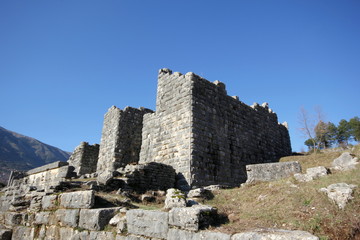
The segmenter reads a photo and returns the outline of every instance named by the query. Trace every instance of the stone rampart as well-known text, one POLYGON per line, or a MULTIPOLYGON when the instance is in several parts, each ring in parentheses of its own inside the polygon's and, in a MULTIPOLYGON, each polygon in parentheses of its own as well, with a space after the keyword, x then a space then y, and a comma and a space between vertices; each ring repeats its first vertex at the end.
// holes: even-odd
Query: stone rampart
POLYGON ((185 74, 173 73, 168 69, 161 69, 159 73, 156 108, 156 112, 144 115, 143 140, 140 155, 140 163, 149 162, 159 162, 173 166, 179 175, 185 179, 183 186, 203 186, 215 184, 234 186, 246 181, 246 172, 245 165, 258 163, 275 162, 281 157, 291 154, 290 140, 287 128, 283 125, 278 123, 277 115, 266 104, 249 106, 239 101, 237 97, 228 96, 224 84, 218 81, 212 83, 192 73, 185 74))
POLYGON ((106 171, 113 171, 130 163, 137 163, 139 160, 139 156, 142 140, 141 135, 143 123, 143 114, 152 112, 151 110, 143 108, 138 109, 127 107, 123 110, 116 107, 112 106, 105 115, 100 146, 99 155, 97 166, 97 173, 100 174, 106 171))
POLYGON ((89 145, 89 143, 87 142, 81 142, 79 146, 75 148, 74 152, 73 152, 68 161, 69 165, 73 166, 75 168, 74 172, 76 172, 78 176, 85 174, 90 174, 96 172, 99 152, 99 144, 89 145))

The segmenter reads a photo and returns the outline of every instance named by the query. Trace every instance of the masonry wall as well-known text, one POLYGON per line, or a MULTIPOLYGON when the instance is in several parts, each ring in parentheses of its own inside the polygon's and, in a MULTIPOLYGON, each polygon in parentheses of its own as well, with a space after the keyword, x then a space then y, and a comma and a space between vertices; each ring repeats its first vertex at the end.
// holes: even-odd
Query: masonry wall
POLYGON ((74 152, 73 152, 68 161, 71 166, 74 166, 75 170, 73 171, 76 172, 78 176, 79 175, 88 174, 96 172, 99 152, 99 146, 98 144, 90 145, 86 142, 81 142, 79 146, 75 148, 74 152))
POLYGON ((130 163, 138 163, 142 139, 141 139, 143 115, 146 113, 151 113, 151 110, 143 108, 135 109, 137 108, 126 107, 123 111, 113 105, 105 115, 100 146, 99 155, 97 166, 97 172, 98 174, 108 170, 113 171, 130 163))
POLYGON ((190 174, 190 144, 191 122, 191 81, 184 75, 177 73, 173 73, 167 69, 163 69, 159 71, 156 107, 156 112, 144 115, 143 129, 142 134, 142 143, 140 155, 140 163, 153 162, 158 162, 170 165, 179 173, 183 173, 189 182, 190 174))
POLYGON ((251 107, 243 103, 236 98, 228 96, 224 84, 218 81, 212 83, 192 73, 185 74, 173 73, 166 68, 159 71, 159 77, 156 113, 144 115, 143 141, 140 156, 140 162, 149 162, 153 161, 171 165, 179 173, 183 175, 189 186, 201 186, 215 184, 221 184, 234 186, 246 181, 246 172, 245 165, 251 164, 277 161, 281 157, 291 154, 290 140, 287 128, 278 122, 276 114, 265 103, 263 106, 257 105, 251 107))
POLYGON ((196 75, 193 79, 192 99, 192 114, 193 140, 191 156, 192 162, 191 170, 192 176, 192 185, 199 186, 213 184, 237 185, 247 179, 245 165, 277 161, 281 157, 291 154, 290 140, 287 128, 278 122, 277 116, 273 111, 269 109, 266 103, 261 106, 257 104, 251 107, 239 101, 237 97, 231 97, 227 95, 224 84, 217 81, 212 83, 196 75))

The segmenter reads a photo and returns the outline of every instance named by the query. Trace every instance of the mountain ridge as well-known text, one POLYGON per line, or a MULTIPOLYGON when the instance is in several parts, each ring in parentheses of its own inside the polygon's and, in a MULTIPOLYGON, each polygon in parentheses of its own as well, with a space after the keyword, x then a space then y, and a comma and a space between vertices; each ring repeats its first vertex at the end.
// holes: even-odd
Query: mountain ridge
POLYGON ((0 126, 0 182, 6 182, 11 171, 14 170, 26 171, 33 168, 49 163, 56 161, 66 161, 69 157, 71 153, 62 150, 58 148, 42 142, 34 138, 27 136, 21 134, 16 132, 11 131, 0 126))

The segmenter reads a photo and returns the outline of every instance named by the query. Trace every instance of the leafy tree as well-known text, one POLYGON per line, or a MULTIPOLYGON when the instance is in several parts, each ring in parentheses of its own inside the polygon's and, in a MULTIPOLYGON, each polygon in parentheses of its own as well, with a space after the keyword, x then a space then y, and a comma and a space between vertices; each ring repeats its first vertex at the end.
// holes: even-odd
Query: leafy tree
POLYGON ((326 123, 321 120, 320 120, 315 127, 314 131, 315 131, 317 146, 320 149, 329 147, 329 139, 328 123, 326 123))
POLYGON ((351 136, 351 127, 349 123, 344 119, 342 119, 339 123, 338 127, 337 128, 337 132, 336 139, 339 145, 342 146, 347 146, 348 144, 348 142, 351 136))
POLYGON ((356 141, 360 142, 360 119, 359 117, 355 117, 349 120, 349 124, 351 129, 351 134, 355 141, 356 141))
POLYGON ((309 151, 314 149, 313 139, 307 139, 304 143, 308 148, 309 151))
POLYGON ((337 143, 337 132, 338 130, 335 124, 330 122, 328 124, 328 141, 330 146, 336 143, 337 143))

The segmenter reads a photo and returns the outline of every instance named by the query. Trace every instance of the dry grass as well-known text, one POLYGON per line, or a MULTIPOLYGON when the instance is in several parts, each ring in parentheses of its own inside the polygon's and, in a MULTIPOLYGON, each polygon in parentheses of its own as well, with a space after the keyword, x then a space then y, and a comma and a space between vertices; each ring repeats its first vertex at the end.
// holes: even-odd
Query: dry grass
MULTIPOLYGON (((218 191, 213 199, 204 203, 217 207, 219 212, 228 216, 229 222, 217 228, 220 231, 231 233, 249 230, 256 228, 279 228, 293 230, 301 230, 308 231, 318 236, 322 239, 352 239, 355 232, 360 230, 360 166, 356 169, 351 171, 341 172, 337 172, 317 180, 307 183, 297 183, 294 178, 285 179, 268 183, 259 183, 239 188, 223 190, 218 191), (324 194, 319 192, 319 189, 338 182, 344 182, 350 184, 355 184, 359 186, 354 193, 354 199, 348 204, 344 210, 341 210, 327 198, 324 194)), ((308 167, 323 166, 331 167, 331 161, 342 153, 319 153, 305 156, 292 156, 281 159, 281 161, 298 161, 302 164, 304 172, 308 167)), ((360 152, 360 146, 357 146, 356 151, 360 152)))

